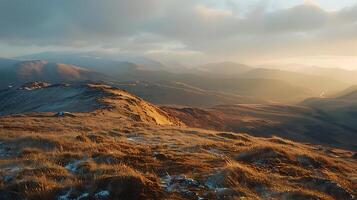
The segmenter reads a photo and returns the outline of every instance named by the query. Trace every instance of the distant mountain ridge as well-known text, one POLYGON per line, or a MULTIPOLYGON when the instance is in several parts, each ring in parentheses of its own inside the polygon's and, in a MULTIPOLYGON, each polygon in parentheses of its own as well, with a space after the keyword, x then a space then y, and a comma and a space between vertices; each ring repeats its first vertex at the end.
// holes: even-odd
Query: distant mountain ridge
POLYGON ((204 65, 198 66, 198 70, 203 73, 208 73, 217 75, 221 76, 225 76, 229 78, 233 78, 238 75, 249 71, 254 69, 255 68, 244 64, 243 64, 232 62, 221 62, 219 63, 209 63, 204 65))
POLYGON ((132 72, 136 70, 161 70, 165 68, 162 63, 157 61, 142 57, 128 56, 110 56, 103 54, 99 53, 97 54, 89 52, 90 53, 72 53, 50 52, 45 52, 41 53, 33 54, 17 57, 17 59, 24 59, 31 60, 35 59, 46 60, 52 62, 63 63, 75 65, 83 67, 100 72, 107 75, 111 75, 115 76, 120 74, 132 72))
POLYGON ((322 76, 315 75, 311 75, 295 72, 283 70, 275 69, 270 69, 258 68, 239 75, 243 78, 261 78, 281 80, 296 86, 304 87, 312 92, 317 96, 323 93, 328 94, 332 94, 343 89, 349 85, 345 83, 331 78, 322 76))
POLYGON ((109 77, 95 71, 72 65, 59 63, 53 63, 43 60, 20 61, 10 60, 12 61, 4 60, 0 60, 0 87, 5 88, 11 85, 20 85, 24 83, 38 80, 53 83, 68 81, 100 80, 108 80, 109 77))
MULTIPOLYGON (((160 95, 166 96, 168 101, 158 101, 156 102, 165 103, 182 102, 186 105, 188 101, 171 101, 175 98, 185 98, 179 95, 184 94, 194 97, 199 93, 191 88, 196 88, 210 93, 221 94, 225 94, 252 99, 263 100, 269 102, 292 103, 297 103, 311 97, 327 97, 349 86, 350 84, 328 77, 283 70, 259 68, 255 68, 247 65, 231 62, 212 63, 182 70, 173 70, 172 66, 166 66, 157 61, 141 57, 129 56, 119 56, 115 58, 111 55, 91 53, 68 53, 45 52, 20 57, 18 58, 25 59, 29 62, 33 59, 45 60, 50 63, 60 63, 81 68, 78 76, 78 69, 72 67, 59 66, 60 71, 65 72, 68 79, 63 80, 81 81, 86 79, 91 80, 97 80, 121 82, 130 82, 134 81, 145 82, 150 82, 151 86, 158 84, 161 86, 156 88, 158 92, 154 91, 155 95, 152 99, 158 99, 160 95), (182 87, 162 84, 175 82, 185 84, 187 86, 184 90, 182 87), (95 73, 99 73, 95 76, 90 76, 95 73)), ((216 98, 211 95, 207 99, 217 99, 213 102, 209 100, 205 104, 211 106, 215 102, 220 105, 220 102, 227 103, 227 98, 216 98)), ((143 95, 148 96, 148 93, 141 88, 136 87, 136 92, 141 92, 139 96, 143 95)), ((16 80, 10 72, 2 71, 2 74, 9 74, 4 77, 16 80)), ((54 80, 45 79, 44 81, 52 82, 57 81, 55 77, 54 80)), ((9 82, 0 81, 0 85, 9 84, 9 82)), ((28 80, 42 80, 40 76, 35 79, 28 80)), ((36 75, 36 70, 32 70, 33 74, 36 75)), ((229 99, 229 103, 235 103, 229 99)), ((199 97, 204 97, 200 93, 199 97)), ((8 63, 13 61, 5 61, 8 63)))

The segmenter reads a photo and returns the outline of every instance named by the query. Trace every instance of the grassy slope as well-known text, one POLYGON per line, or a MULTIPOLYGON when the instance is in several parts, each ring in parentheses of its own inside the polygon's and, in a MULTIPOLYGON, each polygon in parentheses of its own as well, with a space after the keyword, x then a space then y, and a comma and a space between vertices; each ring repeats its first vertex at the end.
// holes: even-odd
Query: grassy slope
POLYGON ((357 163, 352 152, 312 145, 298 143, 278 138, 257 138, 248 135, 171 126, 160 126, 99 113, 84 113, 62 118, 55 117, 51 114, 41 114, 1 117, 0 140, 0 176, 3 177, 0 182, 0 197, 12 195, 18 198, 25 197, 29 199, 55 199, 59 196, 69 194, 75 197, 87 194, 93 198, 101 192, 108 191, 111 199, 195 199, 199 196, 208 199, 217 199, 220 195, 226 199, 230 196, 240 197, 244 196, 250 199, 282 198, 305 199, 348 199, 351 194, 356 195, 357 163), (175 177, 174 175, 184 175, 193 179, 175 177), (171 175, 171 180, 167 182, 167 174, 171 175))
POLYGON ((185 127, 182 123, 163 110, 129 93, 103 85, 89 85, 85 86, 95 91, 99 90, 108 95, 98 96, 97 102, 107 105, 89 113, 72 113, 59 118, 52 113, 38 113, 0 117, 0 199, 59 199, 63 200, 78 199, 196 199, 202 197, 206 199, 236 199, 242 197, 249 199, 352 199, 356 192, 357 163, 355 152, 293 142, 276 137, 259 138, 248 135, 228 132, 219 132, 185 127))
POLYGON ((237 105, 225 105, 217 106, 207 109, 202 109, 182 107, 163 107, 166 111, 171 113, 185 123, 191 127, 204 128, 214 130, 241 132, 245 132, 257 136, 269 137, 275 135, 281 137, 288 138, 296 141, 317 143, 331 146, 356 150, 357 149, 356 142, 357 138, 353 123, 355 118, 337 113, 327 113, 318 109, 305 106, 301 106, 278 104, 239 104, 237 105))

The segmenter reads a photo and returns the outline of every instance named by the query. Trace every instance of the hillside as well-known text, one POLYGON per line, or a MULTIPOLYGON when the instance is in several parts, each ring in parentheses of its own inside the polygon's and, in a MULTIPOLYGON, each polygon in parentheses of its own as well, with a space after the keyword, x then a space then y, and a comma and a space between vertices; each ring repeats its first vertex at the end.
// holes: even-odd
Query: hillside
MULTIPOLYGON (((330 123, 335 124, 340 124, 344 126, 352 131, 356 133, 355 126, 357 122, 357 91, 353 90, 347 93, 341 93, 342 96, 340 96, 333 98, 311 98, 307 99, 300 104, 317 110, 318 110, 322 113, 329 118, 330 123)), ((356 142, 357 140, 352 140, 356 142)))
POLYGON ((263 99, 267 101, 288 102, 293 102, 300 101, 304 99, 314 95, 310 91, 305 88, 292 85, 285 81, 277 80, 273 79, 257 78, 259 79, 247 78, 221 79, 214 78, 195 78, 197 79, 185 80, 181 81, 206 90, 217 91, 222 91, 227 93, 250 97, 252 98, 263 99))
POLYGON ((357 91, 357 85, 351 85, 353 86, 349 86, 348 88, 341 90, 343 91, 338 91, 338 92, 330 96, 330 97, 334 98, 344 96, 349 94, 355 91, 357 91))
POLYGON ((115 95, 103 98, 112 108, 89 113, 70 113, 73 115, 57 116, 52 113, 36 113, 32 114, 0 117, 0 199, 33 200, 44 200, 55 199, 64 200, 75 199, 98 200, 121 199, 141 200, 148 199, 209 199, 292 199, 353 200, 356 195, 357 160, 354 152, 309 144, 299 143, 277 137, 263 138, 254 137, 247 134, 188 128, 181 126, 158 125, 150 120, 134 120, 133 115, 142 115, 154 107, 123 91, 101 85, 88 85, 92 89, 115 95), (118 115, 118 111, 134 106, 131 114, 125 111, 118 115))
POLYGON ((129 91, 129 92, 137 95, 144 99, 156 104, 167 105, 183 105, 197 107, 209 107, 222 104, 226 104, 249 103, 247 102, 256 103, 261 103, 266 102, 260 99, 246 96, 242 96, 229 93, 210 91, 191 86, 187 84, 179 82, 167 81, 148 82, 146 81, 133 81, 129 82, 111 83, 119 88, 129 91))
POLYGON ((66 81, 72 81, 95 80, 105 80, 109 78, 97 72, 73 65, 57 63, 51 63, 47 61, 42 60, 22 61, 12 60, 11 62, 0 60, 0 88, 5 88, 11 85, 20 85, 27 82, 35 81, 39 80, 48 82, 55 83, 66 81))
POLYGON ((38 87, 39 83, 32 83, 31 85, 36 87, 29 87, 27 83, 26 87, 8 89, 0 91, 0 115, 18 114, 38 112, 80 112, 83 114, 87 113, 102 114, 119 117, 139 122, 152 122, 156 124, 174 124, 179 125, 181 123, 173 117, 171 117, 162 110, 155 106, 133 95, 121 90, 104 85, 90 84, 79 84, 75 85, 61 84, 52 85, 48 84, 41 84, 45 87, 38 87))
POLYGON ((333 97, 327 98, 311 98, 307 99, 300 104, 319 109, 326 111, 336 111, 343 110, 347 111, 349 108, 350 110, 348 111, 352 112, 357 108, 357 90, 354 89, 354 86, 353 86, 349 88, 345 90, 344 90, 333 97))
MULTIPOLYGON (((357 138, 355 126, 356 122, 355 112, 357 107, 344 111, 342 110, 330 112, 324 111, 311 106, 303 105, 267 104, 238 104, 234 105, 223 105, 202 109, 186 107, 163 107, 163 109, 175 116, 185 123, 189 126, 193 127, 224 131, 245 132, 253 135, 266 137, 277 136, 303 142, 310 142, 323 145, 357 150, 356 142, 357 138)), ((324 105, 320 102, 317 102, 316 105, 324 105)))

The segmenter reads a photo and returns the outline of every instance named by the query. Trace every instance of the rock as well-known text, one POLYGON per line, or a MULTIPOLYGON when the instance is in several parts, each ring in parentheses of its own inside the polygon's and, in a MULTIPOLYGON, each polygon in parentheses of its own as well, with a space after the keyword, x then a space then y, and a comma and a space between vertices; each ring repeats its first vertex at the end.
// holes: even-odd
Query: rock
POLYGON ((183 175, 173 176, 167 175, 161 179, 162 186, 168 191, 170 192, 175 191, 184 190, 188 188, 189 187, 200 187, 200 186, 199 182, 193 179, 187 177, 183 175))
POLYGON ((196 192, 193 191, 201 188, 205 188, 199 182, 191 178, 187 178, 187 177, 183 175, 173 176, 167 175, 161 179, 162 187, 168 192, 176 192, 187 198, 192 199, 200 199, 200 198, 196 192))

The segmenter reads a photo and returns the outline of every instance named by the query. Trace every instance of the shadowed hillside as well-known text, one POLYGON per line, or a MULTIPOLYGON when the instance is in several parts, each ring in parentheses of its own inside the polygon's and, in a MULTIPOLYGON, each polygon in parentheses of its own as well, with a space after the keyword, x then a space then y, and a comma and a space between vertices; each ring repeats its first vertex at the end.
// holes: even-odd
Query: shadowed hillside
POLYGON ((247 96, 243 96, 237 95, 230 93, 218 92, 206 90, 191 86, 187 84, 179 82, 165 81, 152 82, 142 81, 114 83, 112 84, 119 88, 126 90, 143 98, 144 99, 156 104, 177 105, 182 105, 198 107, 208 107, 221 104, 251 103, 261 103, 265 102, 264 100, 247 96))
MULTIPOLYGON (((329 112, 309 106, 301 106, 278 104, 238 104, 236 105, 222 105, 204 109, 184 107, 163 107, 166 111, 177 117, 189 126, 216 130, 240 132, 246 132, 253 135, 258 136, 270 137, 274 135, 281 137, 288 138, 296 141, 309 142, 356 150, 356 146, 357 138, 355 126, 356 118, 351 115, 356 108, 352 109, 348 112, 343 112, 343 110, 329 112)), ((323 103, 317 102, 317 106, 323 106, 323 103)), ((331 104, 336 106, 336 103, 331 104)))

